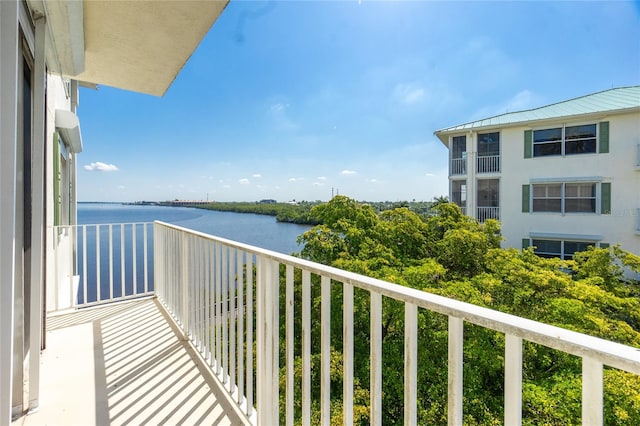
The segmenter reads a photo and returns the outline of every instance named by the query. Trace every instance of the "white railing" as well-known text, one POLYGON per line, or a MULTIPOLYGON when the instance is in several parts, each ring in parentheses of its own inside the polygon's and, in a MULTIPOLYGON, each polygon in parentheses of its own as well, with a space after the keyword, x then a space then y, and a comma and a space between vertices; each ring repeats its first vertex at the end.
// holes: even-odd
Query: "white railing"
POLYGON ((153 229, 151 223, 116 224, 70 225, 51 227, 50 236, 53 245, 54 267, 50 276, 52 284, 47 289, 47 312, 51 312, 100 304, 139 297, 153 295, 153 229))
POLYGON ((370 373, 370 425, 383 424, 381 404, 384 388, 382 377, 382 329, 383 299, 393 299, 404 305, 404 424, 417 424, 417 382, 418 314, 420 309, 448 316, 448 416, 450 425, 461 425, 463 421, 463 330, 466 322, 505 334, 504 371, 504 424, 522 424, 522 395, 523 341, 533 342, 582 358, 582 424, 589 425, 603 424, 603 365, 640 375, 640 353, 638 349, 364 276, 178 227, 155 222, 155 281, 158 298, 173 317, 244 414, 253 424, 274 425, 283 420, 288 426, 300 420, 304 426, 312 422, 312 406, 319 410, 320 423, 328 425, 331 420, 331 351, 337 342, 342 348, 342 405, 345 424, 352 424, 354 404, 354 290, 367 292, 370 298, 369 353, 357 353, 358 358, 369 357, 370 373), (319 373, 319 400, 312 401, 311 349, 313 345, 320 348, 320 360, 313 370, 319 373), (337 310, 342 310, 342 334, 331 335, 331 314, 337 310), (342 306, 331 306, 332 291, 342 292, 342 306), (312 335, 312 314, 321 328, 319 335, 312 335), (279 323, 281 304, 284 308, 284 327, 279 323), (280 402, 280 382, 284 383, 284 403, 280 402), (294 353, 301 354, 301 363, 295 368, 294 353), (294 380, 294 372, 302 375, 299 384, 294 380), (302 400, 293 400, 297 389, 302 400))
POLYGON ((488 156, 477 156, 477 166, 476 173, 480 174, 481 173, 498 173, 501 171, 500 164, 500 155, 492 155, 488 156))
POLYGON ((483 223, 488 219, 493 219, 500 220, 500 207, 477 207, 477 218, 478 222, 483 223))
POLYGON ((465 158, 453 158, 455 159, 451 159, 450 166, 450 175, 463 175, 467 173, 467 159, 465 158))

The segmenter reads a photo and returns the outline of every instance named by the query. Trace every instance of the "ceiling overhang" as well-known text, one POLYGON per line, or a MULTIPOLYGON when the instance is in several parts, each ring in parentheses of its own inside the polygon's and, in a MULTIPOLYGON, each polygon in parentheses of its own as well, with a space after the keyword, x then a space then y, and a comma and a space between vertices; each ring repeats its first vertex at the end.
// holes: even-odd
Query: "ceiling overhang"
POLYGON ((49 30, 47 49, 47 61, 51 70, 67 77, 88 83, 111 86, 127 90, 160 96, 164 94, 227 4, 229 0, 133 0, 111 1, 106 0, 58 1, 28 0, 31 10, 46 16, 49 30))

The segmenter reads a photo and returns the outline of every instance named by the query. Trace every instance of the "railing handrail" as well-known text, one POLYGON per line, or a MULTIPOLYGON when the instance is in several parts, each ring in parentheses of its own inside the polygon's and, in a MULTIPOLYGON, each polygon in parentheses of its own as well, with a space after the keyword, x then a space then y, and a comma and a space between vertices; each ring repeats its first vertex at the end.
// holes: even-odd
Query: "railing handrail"
POLYGON ((159 225, 216 242, 295 267, 398 300, 411 303, 428 310, 457 318, 493 330, 514 336, 577 356, 591 358, 605 365, 640 375, 640 349, 528 319, 502 312, 395 284, 288 255, 215 236, 159 221, 154 221, 159 225))

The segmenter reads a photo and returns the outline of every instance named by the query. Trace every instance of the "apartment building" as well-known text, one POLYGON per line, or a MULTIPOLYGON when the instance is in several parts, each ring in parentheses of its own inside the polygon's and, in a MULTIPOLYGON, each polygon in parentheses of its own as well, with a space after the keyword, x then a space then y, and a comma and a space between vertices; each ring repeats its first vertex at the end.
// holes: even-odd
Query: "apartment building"
POLYGON ((602 247, 618 243, 624 249, 640 255, 640 86, 615 88, 529 110, 508 113, 437 130, 435 134, 449 150, 449 198, 468 215, 482 222, 488 219, 498 219, 501 223, 505 247, 534 247, 537 254, 568 259, 577 251, 583 250, 590 245, 602 247))

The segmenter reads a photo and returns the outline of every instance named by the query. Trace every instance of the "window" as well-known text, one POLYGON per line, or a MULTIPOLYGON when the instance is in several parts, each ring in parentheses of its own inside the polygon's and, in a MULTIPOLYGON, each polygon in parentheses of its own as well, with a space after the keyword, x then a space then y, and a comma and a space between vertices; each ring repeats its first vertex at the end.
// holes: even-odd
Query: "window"
POLYGON ((556 257, 567 260, 573 259, 573 255, 577 252, 585 251, 590 246, 597 246, 596 241, 581 241, 559 240, 532 239, 531 244, 534 248, 534 253, 539 256, 549 258, 556 257))
POLYGON ((467 155, 466 148, 466 136, 456 136, 452 138, 451 145, 451 154, 450 175, 457 175, 466 174, 466 159, 467 155))
POLYGON ((571 126, 537 130, 533 130, 533 157, 549 156, 556 155, 570 155, 588 153, 595 153, 597 142, 596 124, 589 124, 585 125, 571 126))
POLYGON ((499 132, 478 134, 478 149, 477 149, 479 157, 499 155, 500 153, 500 135, 499 132))
POLYGON ((500 220, 499 188, 499 179, 477 179, 477 212, 476 219, 482 223, 488 219, 493 219, 500 220))
POLYGON ((493 133, 478 134, 477 147, 477 162, 476 169, 477 173, 495 173, 500 172, 500 135, 497 131, 493 133))
POLYGON ((451 201, 460 207, 464 214, 466 212, 467 188, 466 180, 452 180, 451 183, 451 201))
POLYGON ((577 213, 597 213, 597 188, 598 184, 593 182, 579 182, 577 183, 560 183, 538 184, 532 185, 532 212, 538 212, 577 213))
POLYGON ((452 159, 459 159, 466 158, 466 136, 456 136, 452 138, 452 159))

